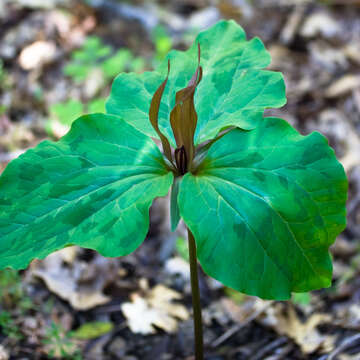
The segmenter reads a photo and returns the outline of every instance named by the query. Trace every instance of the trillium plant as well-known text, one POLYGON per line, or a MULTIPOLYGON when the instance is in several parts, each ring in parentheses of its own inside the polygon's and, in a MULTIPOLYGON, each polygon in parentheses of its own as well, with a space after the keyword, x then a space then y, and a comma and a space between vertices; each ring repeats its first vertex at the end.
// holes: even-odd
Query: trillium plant
POLYGON ((267 299, 286 300, 295 292, 303 292, 331 286, 332 264, 328 249, 345 226, 345 204, 347 196, 347 181, 345 173, 324 136, 316 132, 304 137, 282 119, 263 116, 265 108, 283 106, 286 102, 284 81, 281 73, 263 70, 270 63, 270 56, 258 37, 248 41, 242 28, 232 21, 222 21, 199 34, 191 48, 186 51, 171 51, 158 70, 141 74, 120 74, 114 81, 105 114, 84 115, 75 121, 69 133, 57 142, 45 141, 8 164, 0 179, 0 268, 25 269, 34 258, 42 259, 54 251, 73 245, 93 249, 108 257, 123 256, 132 252, 143 242, 149 227, 149 208, 156 197, 164 196, 171 190, 171 226, 174 231, 180 219, 187 225, 194 314, 196 359, 203 359, 201 313, 197 274, 197 258, 205 272, 225 285, 244 293, 267 299))

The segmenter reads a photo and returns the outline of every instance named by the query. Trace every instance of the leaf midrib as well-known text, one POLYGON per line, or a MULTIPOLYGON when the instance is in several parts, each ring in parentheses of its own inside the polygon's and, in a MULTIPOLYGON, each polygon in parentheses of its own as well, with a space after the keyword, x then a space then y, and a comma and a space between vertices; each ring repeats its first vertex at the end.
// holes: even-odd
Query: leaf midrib
MULTIPOLYGON (((78 225, 79 226, 85 221, 108 205, 115 201, 119 199, 119 197, 115 197, 115 198, 108 202, 91 214, 82 220, 78 225)), ((124 208, 121 210, 126 210, 134 206, 135 206, 140 213, 140 211, 137 207, 140 204, 135 202, 124 208)), ((55 236, 58 236, 68 232, 72 230, 73 229, 67 229, 50 237, 51 238, 55 236)), ((3 258, 7 259, 12 258, 17 255, 6 255, 2 254, 2 258, 3 258)), ((141 184, 139 183, 135 183, 137 184, 132 184, 130 188, 126 191, 128 191, 135 186, 137 186, 141 184)), ((144 183, 153 179, 147 179, 142 183, 144 183)), ((50 238, 45 238, 46 239, 42 239, 42 241, 46 241, 50 238)), ((63 248, 63 245, 60 245, 59 249, 63 248)), ((70 244, 78 245, 78 244, 75 242, 73 243, 70 244)), ((164 174, 161 176, 166 176, 169 174, 164 174)), ((121 217, 120 219, 119 217, 119 221, 122 221, 121 217)), ((53 252, 53 250, 49 252, 49 253, 53 252)), ((124 193, 120 195, 122 196, 124 193)), ((80 247, 81 246, 83 245, 79 245, 80 247)))
MULTIPOLYGON (((73 206, 73 203, 79 201, 85 197, 89 196, 94 193, 100 190, 103 190, 108 187, 117 183, 121 182, 130 178, 140 177, 144 176, 144 174, 135 174, 124 179, 124 178, 114 181, 90 191, 90 192, 86 193, 75 199, 66 201, 67 202, 63 204, 58 207, 52 209, 51 211, 44 214, 38 217, 35 216, 37 220, 41 219, 51 214, 55 211, 59 211, 65 207, 66 206, 73 206)), ((16 230, 12 230, 12 232, 15 236, 15 234, 18 230, 22 230, 24 227, 31 226, 33 222, 29 222, 31 223, 23 224, 17 224, 20 225, 16 230)), ((143 181, 139 182, 135 184, 132 184, 130 188, 126 190, 126 192, 130 190, 133 186, 139 184, 139 183, 147 181, 151 179, 146 179, 143 181)), ((110 201, 103 206, 105 206, 110 203, 112 202, 110 201)), ((151 174, 154 178, 156 174, 151 174)), ((119 197, 115 197, 112 201, 117 198, 119 197)), ((95 213, 100 210, 99 208, 95 213)), ((164 176, 168 174, 165 174, 161 176, 164 176)), ((8 234, 6 234, 2 236, 6 236, 8 234)), ((124 194, 122 192, 121 196, 124 194)), ((54 199, 58 199, 58 198, 52 198, 54 199)), ((65 200, 63 199, 59 199, 60 200, 65 200)), ((146 174, 146 175, 150 175, 150 174, 146 174)))
POLYGON ((272 257, 271 257, 266 248, 258 237, 255 232, 247 221, 241 213, 226 199, 223 196, 209 180, 208 182, 209 184, 213 189, 219 196, 219 197, 223 199, 224 203, 225 203, 236 213, 237 213, 244 222, 247 227, 257 240, 266 255, 271 261, 288 280, 291 285, 293 283, 292 282, 288 275, 272 257))
MULTIPOLYGON (((286 226, 290 235, 298 249, 299 249, 302 256, 306 261, 308 263, 309 267, 314 274, 321 277, 321 275, 317 273, 308 257, 306 255, 303 249, 298 242, 295 235, 289 226, 289 224, 277 210, 273 208, 271 202, 270 203, 260 195, 243 186, 230 181, 212 174, 213 175, 205 175, 209 178, 209 183, 220 196, 224 198, 216 188, 211 182, 211 177, 218 179, 215 181, 222 181, 232 186, 238 187, 241 190, 248 193, 264 202, 269 208, 277 214, 286 226)), ((234 211, 240 215, 244 220, 250 229, 249 225, 240 213, 225 199, 224 199, 234 211)), ((259 238, 258 238, 254 232, 254 236, 256 237, 266 253, 267 253, 264 246, 259 238)), ((271 260, 276 263, 273 259, 271 260)))

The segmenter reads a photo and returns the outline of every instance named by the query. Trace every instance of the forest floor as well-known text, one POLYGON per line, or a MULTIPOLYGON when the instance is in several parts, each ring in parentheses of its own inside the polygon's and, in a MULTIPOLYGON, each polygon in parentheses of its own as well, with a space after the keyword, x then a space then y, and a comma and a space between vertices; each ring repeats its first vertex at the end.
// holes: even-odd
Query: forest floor
MULTIPOLYGON (((112 79, 121 71, 143 71, 155 67, 171 47, 185 49, 192 43, 198 31, 223 18, 236 20, 246 31, 249 38, 259 35, 272 55, 271 69, 283 72, 286 81, 288 102, 283 108, 266 112, 285 118, 304 135, 316 130, 326 135, 345 169, 349 178, 348 225, 331 249, 334 260, 333 287, 308 294, 297 294, 288 302, 273 302, 238 294, 200 272, 200 287, 203 310, 206 359, 278 360, 283 359, 360 360, 360 0, 313 1, 305 0, 184 0, 180 1, 52 0, 0 0, 0 173, 12 159, 45 138, 57 139, 68 130, 72 120, 84 113, 104 110, 104 102, 109 93, 112 79)), ((191 309, 191 294, 184 225, 171 234, 168 215, 168 199, 157 199, 152 207, 150 231, 144 243, 131 255, 121 258, 105 258, 90 250, 71 247, 51 255, 43 261, 34 261, 27 270, 19 272, 8 270, 0 272, 0 360, 17 359, 103 359, 140 360, 193 359, 193 339, 191 309)))

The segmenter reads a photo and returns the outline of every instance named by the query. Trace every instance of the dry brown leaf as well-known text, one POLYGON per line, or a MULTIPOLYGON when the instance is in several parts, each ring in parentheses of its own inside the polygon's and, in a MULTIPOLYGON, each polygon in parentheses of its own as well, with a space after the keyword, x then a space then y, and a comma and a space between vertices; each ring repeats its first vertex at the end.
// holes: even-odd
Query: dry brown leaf
POLYGON ((242 323, 246 321, 251 318, 253 314, 257 313, 263 309, 267 307, 269 302, 259 299, 254 298, 250 298, 241 304, 237 304, 231 299, 225 297, 221 299, 221 303, 223 308, 233 321, 237 323, 242 323))
POLYGON ((354 42, 345 46, 345 47, 343 50, 345 55, 352 61, 358 64, 360 64, 360 44, 356 42, 354 42))
POLYGON ((170 274, 179 274, 185 279, 190 279, 190 270, 189 263, 182 258, 180 257, 173 257, 166 261, 165 266, 166 271, 170 274))
POLYGON ((359 328, 360 326, 360 305, 358 304, 350 304, 352 305, 346 304, 348 305, 339 307, 336 312, 337 324, 346 328, 359 328))
POLYGON ((313 37, 319 35, 326 37, 332 37, 336 35, 342 31, 337 21, 329 14, 323 11, 320 12, 316 12, 309 16, 308 16, 301 29, 300 34, 304 37, 313 37))
POLYGON ((338 359, 341 360, 359 360, 359 354, 352 355, 346 354, 342 354, 338 356, 338 359))
MULTIPOLYGON (((92 279, 86 279, 87 281, 83 281, 86 274, 86 264, 79 261, 73 263, 73 266, 64 266, 64 262, 70 264, 74 259, 74 253, 76 246, 72 249, 66 248, 50 255, 43 261, 39 264, 39 268, 34 270, 33 274, 43 280, 50 291, 56 294, 63 299, 69 301, 73 308, 77 310, 87 310, 97 306, 102 305, 108 302, 110 298, 102 293, 104 287, 105 277, 99 275, 92 279)), ((95 263, 90 266, 96 267, 95 263)))
POLYGON ((7 360, 9 359, 9 355, 5 348, 1 345, 0 346, 0 360, 7 360))
MULTIPOLYGON (((19 148, 23 148, 28 146, 28 145, 34 143, 35 139, 34 135, 31 130, 28 126, 22 123, 16 123, 10 125, 6 132, 0 136, 0 146, 10 151, 18 151, 19 148)), ((11 160, 13 159, 8 159, 11 160)))
POLYGON ((331 98, 332 98, 344 95, 357 88, 360 88, 360 76, 355 75, 351 74, 347 74, 337 80, 329 86, 325 92, 325 96, 331 98))
POLYGON ((36 41, 22 50, 19 56, 19 63, 21 67, 25 70, 31 70, 39 67, 54 60, 56 55, 56 46, 53 42, 43 41, 36 41))
POLYGON ((308 317, 303 323, 298 317, 293 306, 289 306, 286 313, 283 312, 282 306, 274 306, 265 311, 266 317, 260 320, 265 324, 269 325, 275 329, 280 335, 285 335, 294 340, 294 341, 306 355, 318 350, 325 352, 329 352, 333 350, 335 337, 321 334, 317 329, 317 325, 329 322, 331 318, 329 315, 321 313, 314 314, 308 317))
POLYGON ((128 321, 128 325, 132 332, 144 334, 152 334, 156 332, 155 326, 171 333, 177 331, 178 319, 183 320, 188 319, 189 315, 188 311, 183 305, 174 303, 171 301, 180 299, 181 295, 177 292, 162 285, 157 285, 144 297, 135 292, 130 297, 132 301, 122 304, 121 308, 124 315, 128 321))

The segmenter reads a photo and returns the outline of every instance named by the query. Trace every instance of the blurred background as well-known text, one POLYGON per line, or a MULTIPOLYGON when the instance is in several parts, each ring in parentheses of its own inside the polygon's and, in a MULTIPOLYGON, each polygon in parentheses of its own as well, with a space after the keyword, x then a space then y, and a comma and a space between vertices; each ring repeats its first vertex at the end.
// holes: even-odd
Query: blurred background
MULTIPOLYGON (((283 117, 304 134, 317 130, 327 135, 349 177, 348 226, 331 249, 334 259, 334 280, 331 288, 306 294, 296 294, 289 302, 271 302, 241 295, 200 273, 207 360, 232 359, 261 360, 291 359, 360 360, 360 60, 360 0, 171 0, 167 1, 73 0, 0 0, 0 173, 12 159, 45 138, 57 139, 67 132, 72 121, 83 113, 102 112, 114 77, 120 72, 151 70, 159 64, 170 48, 187 49, 198 32, 223 18, 236 20, 246 30, 248 38, 259 35, 272 55, 271 69, 283 72, 287 86, 288 103, 283 108, 266 112, 283 117)), ((113 359, 132 360, 191 359, 193 338, 191 314, 191 297, 186 243, 181 225, 176 233, 170 233, 167 200, 158 199, 152 207, 150 231, 144 244, 132 254, 120 259, 106 259, 92 251, 71 247, 50 256, 43 261, 34 261, 26 271, 0 271, 0 360, 17 359, 113 359)))

